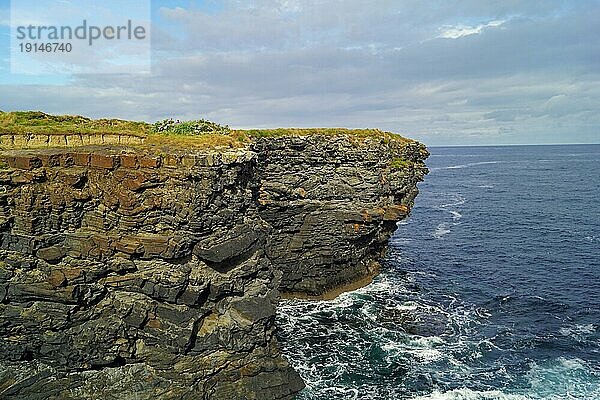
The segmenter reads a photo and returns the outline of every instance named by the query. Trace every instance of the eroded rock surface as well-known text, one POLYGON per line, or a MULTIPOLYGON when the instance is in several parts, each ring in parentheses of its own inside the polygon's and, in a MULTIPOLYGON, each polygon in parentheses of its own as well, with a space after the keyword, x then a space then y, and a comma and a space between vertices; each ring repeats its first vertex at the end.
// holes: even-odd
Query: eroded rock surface
POLYGON ((341 136, 324 139, 320 137, 282 137, 259 141, 254 147, 259 159, 258 168, 261 185, 259 199, 261 217, 272 226, 271 239, 267 251, 275 266, 283 272, 281 291, 318 296, 374 274, 379 266, 378 261, 385 251, 387 242, 397 227, 396 223, 407 216, 418 191, 416 184, 422 180, 426 172, 424 161, 428 154, 424 147, 416 142, 410 142, 370 139, 358 142, 356 138, 341 136))
POLYGON ((301 379, 282 356, 276 343, 274 320, 279 291, 319 294, 371 272, 398 220, 406 216, 416 193, 416 182, 423 177, 426 150, 415 142, 316 137, 260 139, 248 148, 228 152, 196 151, 160 153, 121 147, 102 147, 6 152, 2 157, 7 166, 0 173, 0 397, 10 399, 288 399, 303 387, 301 379))

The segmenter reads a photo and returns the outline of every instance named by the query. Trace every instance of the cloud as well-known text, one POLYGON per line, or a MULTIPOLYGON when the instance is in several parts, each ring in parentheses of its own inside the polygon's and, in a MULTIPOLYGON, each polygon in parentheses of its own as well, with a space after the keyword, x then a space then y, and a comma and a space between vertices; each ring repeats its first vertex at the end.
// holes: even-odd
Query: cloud
POLYGON ((237 127, 316 126, 376 127, 408 134, 430 144, 471 144, 549 142, 561 135, 563 141, 599 141, 600 117, 594 111, 600 103, 600 28, 595 17, 600 11, 600 1, 548 1, 543 8, 526 1, 482 2, 478 0, 450 1, 379 1, 376 6, 360 0, 248 1, 224 0, 217 11, 188 8, 162 8, 159 13, 166 22, 153 26, 154 58, 153 75, 76 75, 67 86, 4 85, 0 109, 41 109, 58 113, 80 113, 96 117, 109 116, 152 121, 169 116, 183 119, 204 117, 237 127))
POLYGON ((501 20, 495 20, 489 22, 485 24, 480 24, 476 26, 456 25, 458 26, 445 26, 440 29, 441 33, 437 36, 440 38, 451 39, 457 39, 462 37, 477 34, 481 34, 486 28, 499 27, 507 21, 501 20))

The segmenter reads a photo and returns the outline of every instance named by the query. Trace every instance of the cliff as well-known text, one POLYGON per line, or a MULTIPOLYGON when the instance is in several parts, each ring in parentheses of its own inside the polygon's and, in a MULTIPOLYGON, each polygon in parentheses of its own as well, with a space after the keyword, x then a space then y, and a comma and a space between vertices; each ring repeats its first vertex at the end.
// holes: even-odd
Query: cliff
POLYGON ((237 149, 155 149, 138 146, 89 146, 3 151, 0 177, 0 397, 10 399, 152 399, 291 399, 304 384, 280 353, 275 336, 274 316, 280 292, 290 296, 328 296, 369 279, 377 270, 377 263, 397 222, 407 216, 417 192, 416 183, 424 177, 427 152, 421 144, 398 137, 359 137, 340 135, 276 136, 257 138, 237 149))
POLYGON ((382 139, 354 140, 347 136, 324 137, 320 136, 284 137, 258 141, 253 147, 258 156, 257 172, 261 183, 258 200, 260 215, 273 229, 266 253, 277 269, 283 272, 280 290, 285 293, 330 298, 344 289, 369 279, 378 269, 378 261, 385 250, 387 241, 396 229, 396 223, 406 217, 418 192, 417 185, 426 172, 423 161, 427 154, 422 145, 413 141, 382 139))

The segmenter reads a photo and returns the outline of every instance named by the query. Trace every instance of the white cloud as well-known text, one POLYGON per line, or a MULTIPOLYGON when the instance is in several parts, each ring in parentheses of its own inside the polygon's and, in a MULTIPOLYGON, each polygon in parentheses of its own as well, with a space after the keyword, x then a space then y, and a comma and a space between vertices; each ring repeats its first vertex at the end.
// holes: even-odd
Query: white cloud
POLYGON ((563 134, 565 141, 597 141, 600 116, 596 111, 600 100, 600 75, 595 54, 600 54, 598 15, 600 8, 573 2, 548 0, 548 6, 541 8, 528 1, 510 0, 503 2, 460 1, 380 0, 377 7, 363 0, 257 0, 252 2, 224 0, 217 13, 203 12, 197 9, 167 8, 160 10, 166 25, 154 24, 154 76, 76 76, 68 86, 3 85, 0 110, 37 108, 54 113, 78 113, 96 117, 105 116, 153 121, 167 117, 186 119, 204 117, 236 127, 321 126, 374 127, 401 132, 430 144, 471 144, 544 142, 563 134), (575 9, 563 14, 564 4, 575 9), (469 37, 478 40, 443 40, 469 37))
POLYGON ((507 21, 503 20, 494 20, 485 24, 481 24, 476 26, 469 26, 460 24, 452 26, 448 25, 443 26, 440 30, 439 38, 452 39, 457 39, 466 36, 477 34, 481 34, 485 29, 490 28, 498 27, 503 25, 507 21))

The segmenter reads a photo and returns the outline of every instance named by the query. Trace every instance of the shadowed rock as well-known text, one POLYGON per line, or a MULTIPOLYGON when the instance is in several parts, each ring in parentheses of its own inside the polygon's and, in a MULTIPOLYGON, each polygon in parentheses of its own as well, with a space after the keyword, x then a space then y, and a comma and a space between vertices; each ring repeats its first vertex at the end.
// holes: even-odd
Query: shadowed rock
POLYGON ((303 386, 301 379, 282 356, 275 338, 275 313, 280 291, 320 294, 343 284, 358 281, 373 271, 398 220, 407 215, 417 192, 416 185, 426 171, 423 161, 427 153, 417 142, 370 139, 356 141, 347 135, 259 139, 246 148, 218 152, 210 150, 173 150, 160 155, 139 148, 111 147, 67 148, 4 152, 2 158, 8 166, 0 171, 0 397, 10 399, 291 399, 303 386), (393 167, 393 158, 411 159, 411 167, 393 167))

